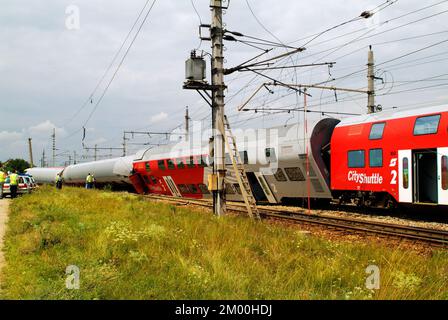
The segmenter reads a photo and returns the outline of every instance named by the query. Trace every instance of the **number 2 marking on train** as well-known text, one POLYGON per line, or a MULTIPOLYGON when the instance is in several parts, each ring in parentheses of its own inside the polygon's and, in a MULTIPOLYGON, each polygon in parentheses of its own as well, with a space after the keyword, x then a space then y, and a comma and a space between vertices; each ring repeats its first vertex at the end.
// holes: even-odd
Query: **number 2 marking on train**
MULTIPOLYGON (((397 184, 397 170, 392 170, 391 172, 392 178, 390 184, 397 184)), ((390 162, 390 167, 395 167, 397 164, 397 158, 392 158, 390 162)))
POLYGON ((392 170, 391 172, 392 178, 390 184, 397 184, 397 172, 396 170, 392 170))

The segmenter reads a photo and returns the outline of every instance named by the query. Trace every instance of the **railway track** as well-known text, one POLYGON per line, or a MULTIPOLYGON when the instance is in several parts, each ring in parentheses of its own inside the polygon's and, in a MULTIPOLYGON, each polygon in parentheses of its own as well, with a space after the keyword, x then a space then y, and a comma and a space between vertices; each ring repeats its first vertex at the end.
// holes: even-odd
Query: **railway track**
MULTIPOLYGON (((303 212, 294 212, 277 209, 259 208, 260 215, 264 218, 269 219, 275 219, 313 225, 318 225, 340 230, 350 231, 358 233, 373 234, 422 242, 429 243, 436 246, 444 247, 448 247, 448 231, 426 228, 387 223, 347 217, 338 217, 315 214, 311 214, 303 212)), ((146 195, 151 199, 162 200, 172 202, 179 204, 186 204, 196 205, 204 207, 212 207, 212 202, 209 200, 191 199, 154 195, 146 195)), ((227 206, 228 210, 241 213, 245 213, 245 208, 244 204, 230 203, 227 206)))

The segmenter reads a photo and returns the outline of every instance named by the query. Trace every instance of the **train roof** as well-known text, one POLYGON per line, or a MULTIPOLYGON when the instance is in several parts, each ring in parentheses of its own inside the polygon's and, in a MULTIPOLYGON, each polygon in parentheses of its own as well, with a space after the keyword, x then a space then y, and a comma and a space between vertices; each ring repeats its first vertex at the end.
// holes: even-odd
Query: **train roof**
POLYGON ((420 108, 415 108, 400 110, 393 110, 383 111, 378 113, 368 114, 352 117, 342 119, 342 121, 336 126, 339 127, 366 123, 379 122, 394 119, 410 117, 437 113, 444 112, 448 112, 448 105, 438 105, 440 106, 435 106, 420 108))

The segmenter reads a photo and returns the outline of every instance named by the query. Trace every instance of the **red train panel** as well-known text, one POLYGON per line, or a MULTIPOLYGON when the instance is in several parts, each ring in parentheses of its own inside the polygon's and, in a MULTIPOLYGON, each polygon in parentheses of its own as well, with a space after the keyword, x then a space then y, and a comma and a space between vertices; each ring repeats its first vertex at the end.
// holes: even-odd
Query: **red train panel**
MULTIPOLYGON (((135 173, 139 175, 144 182, 145 186, 145 192, 164 195, 194 198, 202 198, 209 193, 207 187, 204 183, 204 169, 206 166, 205 155, 197 155, 199 156, 180 157, 168 159, 163 159, 135 162, 133 167, 135 173)), ((142 188, 136 192, 142 193, 142 188)))
POLYGON ((388 193, 398 202, 412 202, 448 204, 448 190, 444 187, 443 182, 447 174, 443 164, 448 154, 445 154, 448 146, 448 112, 446 107, 429 108, 425 113, 415 111, 410 111, 367 116, 366 121, 343 121, 335 128, 331 142, 331 187, 333 191, 348 191, 381 192, 388 193))

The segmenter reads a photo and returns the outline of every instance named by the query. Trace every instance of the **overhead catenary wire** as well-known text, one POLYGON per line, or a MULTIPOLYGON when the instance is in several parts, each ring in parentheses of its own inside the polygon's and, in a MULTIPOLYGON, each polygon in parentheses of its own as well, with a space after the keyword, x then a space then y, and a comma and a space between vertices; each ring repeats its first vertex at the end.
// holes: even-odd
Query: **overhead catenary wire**
POLYGON ((96 103, 93 109, 90 113, 88 117, 83 124, 82 127, 64 139, 71 137, 82 130, 83 130, 90 120, 105 96, 110 86, 116 77, 118 73, 128 54, 139 34, 154 6, 157 0, 153 0, 153 1, 142 21, 140 25, 125 52, 114 72, 107 85, 104 89, 100 97, 96 103))
POLYGON ((147 0, 144 5, 140 11, 131 28, 122 42, 119 48, 103 74, 100 79, 97 83, 93 90, 85 101, 77 111, 65 122, 64 122, 63 126, 65 126, 75 119, 88 104, 92 102, 95 94, 111 69, 129 38, 135 28, 143 13, 150 1, 151 0, 147 0))

